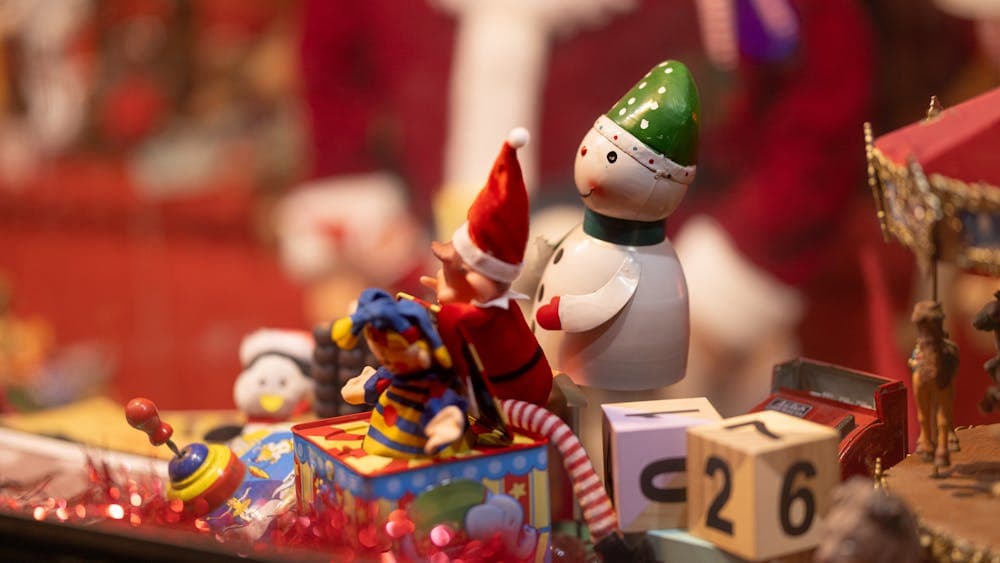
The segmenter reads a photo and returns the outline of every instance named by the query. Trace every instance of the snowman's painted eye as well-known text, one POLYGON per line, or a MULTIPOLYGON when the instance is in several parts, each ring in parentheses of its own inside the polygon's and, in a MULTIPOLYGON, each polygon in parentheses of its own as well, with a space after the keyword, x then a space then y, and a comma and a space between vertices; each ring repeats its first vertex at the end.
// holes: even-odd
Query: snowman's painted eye
POLYGON ((611 151, 607 153, 606 157, 609 163, 613 163, 617 161, 618 156, 616 151, 611 151))

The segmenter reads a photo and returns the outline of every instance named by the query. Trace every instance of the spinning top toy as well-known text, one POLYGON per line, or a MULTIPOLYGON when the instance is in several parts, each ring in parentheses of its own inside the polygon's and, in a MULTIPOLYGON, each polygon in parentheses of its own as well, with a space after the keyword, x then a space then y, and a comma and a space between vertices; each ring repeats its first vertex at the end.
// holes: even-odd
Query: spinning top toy
POLYGON ((168 464, 169 483, 166 494, 169 499, 178 499, 184 502, 186 508, 199 513, 205 513, 224 503, 234 492, 247 475, 245 464, 225 445, 214 444, 192 443, 180 450, 171 439, 173 429, 168 423, 161 421, 155 404, 147 398, 134 398, 125 407, 126 418, 130 426, 146 433, 154 446, 166 445, 176 455, 168 464))

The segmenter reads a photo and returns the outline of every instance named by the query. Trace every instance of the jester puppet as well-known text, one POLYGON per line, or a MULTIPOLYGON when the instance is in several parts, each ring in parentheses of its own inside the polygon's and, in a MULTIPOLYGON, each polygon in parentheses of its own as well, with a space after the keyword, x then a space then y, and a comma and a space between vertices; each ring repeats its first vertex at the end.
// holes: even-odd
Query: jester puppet
POLYGON ((360 295, 356 312, 333 323, 333 339, 342 349, 351 349, 356 346, 359 335, 363 335, 373 353, 382 365, 378 370, 368 366, 357 376, 348 381, 342 390, 343 399, 350 404, 368 404, 374 406, 368 432, 362 444, 364 451, 369 454, 403 459, 424 456, 446 456, 469 447, 463 439, 467 429, 466 402, 451 370, 451 359, 432 323, 427 309, 413 301, 398 301, 381 289, 367 289, 360 295))

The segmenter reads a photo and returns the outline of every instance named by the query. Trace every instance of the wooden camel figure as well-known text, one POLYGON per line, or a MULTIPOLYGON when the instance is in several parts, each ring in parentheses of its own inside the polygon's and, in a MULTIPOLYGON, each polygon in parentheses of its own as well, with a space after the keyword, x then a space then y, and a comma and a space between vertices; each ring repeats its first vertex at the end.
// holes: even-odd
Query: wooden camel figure
POLYGON ((915 305, 911 320, 916 326, 918 333, 917 341, 909 361, 913 379, 913 392, 916 398, 920 431, 916 452, 926 461, 934 461, 935 466, 946 467, 950 465, 950 451, 959 451, 959 445, 953 422, 953 404, 955 389, 954 379, 957 371, 959 358, 957 345, 950 340, 943 327, 944 313, 940 303, 935 301, 921 301, 915 305))
POLYGON ((980 403, 980 408, 985 412, 991 412, 995 410, 1000 410, 1000 290, 994 294, 995 299, 984 306, 977 314, 972 323, 975 329, 982 331, 993 331, 998 354, 986 361, 983 366, 987 374, 992 380, 994 384, 989 387, 980 403))

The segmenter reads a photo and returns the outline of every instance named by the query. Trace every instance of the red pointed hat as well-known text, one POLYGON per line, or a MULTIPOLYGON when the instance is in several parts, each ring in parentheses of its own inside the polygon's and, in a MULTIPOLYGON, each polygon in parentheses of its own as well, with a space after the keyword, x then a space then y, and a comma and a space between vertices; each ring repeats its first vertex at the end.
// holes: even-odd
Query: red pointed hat
POLYGON ((456 230, 452 241, 456 251, 471 268, 494 280, 508 283, 513 281, 520 272, 528 237, 529 215, 528 196, 515 150, 527 144, 529 133, 523 128, 515 128, 509 135, 494 164, 487 182, 469 209, 466 222, 456 230))

